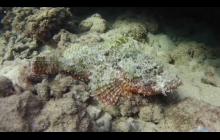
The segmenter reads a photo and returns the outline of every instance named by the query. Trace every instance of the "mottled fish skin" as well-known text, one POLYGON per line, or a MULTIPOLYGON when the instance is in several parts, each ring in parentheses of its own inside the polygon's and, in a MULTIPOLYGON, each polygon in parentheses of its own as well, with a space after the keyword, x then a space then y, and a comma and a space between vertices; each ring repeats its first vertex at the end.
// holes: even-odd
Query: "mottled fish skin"
MULTIPOLYGON (((95 90, 93 92, 97 99, 103 103, 109 105, 117 105, 121 104, 124 100, 129 99, 130 94, 141 94, 145 96, 149 96, 156 95, 162 93, 162 90, 159 88, 155 88, 155 84, 153 83, 143 84, 141 79, 129 80, 125 75, 122 70, 119 70, 121 76, 117 79, 109 84, 102 86, 95 90)), ((73 72, 59 71, 56 65, 51 61, 33 61, 31 66, 33 67, 31 69, 33 73, 37 75, 45 74, 49 75, 50 74, 64 73, 62 74, 70 75, 79 80, 81 80, 87 83, 89 82, 89 78, 90 73, 84 74, 76 74, 73 72)), ((166 91, 171 91, 175 90, 178 86, 182 84, 182 82, 179 82, 179 83, 172 87, 167 87, 166 91)))
POLYGON ((33 73, 38 75, 43 74, 49 74, 47 75, 52 74, 56 74, 57 72, 54 66, 54 64, 50 63, 45 63, 33 62, 32 64, 32 68, 31 69, 33 73))
MULTIPOLYGON (((101 87, 93 93, 97 95, 98 100, 105 104, 110 105, 118 105, 122 103, 125 100, 129 99, 129 96, 133 94, 141 94, 145 96, 150 96, 160 94, 162 93, 161 89, 157 88, 153 88, 156 86, 153 83, 145 85, 142 84, 137 82, 134 83, 129 80, 125 77, 122 77, 120 81, 116 81, 112 83, 101 87)), ((182 84, 181 82, 174 87, 170 87, 169 90, 170 91, 175 90, 178 86, 182 84)), ((141 81, 140 79, 139 81, 141 81)))
MULTIPOLYGON (((155 83, 148 82, 150 83, 144 85, 141 78, 137 78, 129 80, 125 75, 122 69, 121 69, 117 71, 120 73, 118 79, 110 83, 100 87, 93 92, 99 101, 100 101, 105 104, 110 105, 119 105, 125 101, 131 99, 130 96, 133 94, 141 94, 145 96, 150 96, 160 94, 162 93, 162 90, 159 88, 154 88, 156 87, 155 83)), ((177 88, 181 83, 181 82, 175 87, 171 87, 167 88, 170 90, 171 89, 173 90, 177 88)))
MULTIPOLYGON (((37 57, 32 63, 32 72, 37 75, 44 74, 55 74, 59 73, 71 76, 79 80, 86 82, 90 87, 92 92, 97 99, 103 103, 109 105, 117 105, 121 104, 125 100, 129 100, 131 95, 136 94, 141 94, 145 96, 150 96, 160 94, 166 95, 167 92, 171 92, 176 89, 182 83, 179 77, 172 72, 167 71, 161 63, 156 61, 156 59, 148 57, 147 55, 138 50, 142 47, 138 42, 131 39, 124 40, 120 43, 113 43, 106 41, 108 43, 101 43, 94 46, 87 46, 74 44, 70 46, 65 50, 61 53, 62 55, 49 58, 43 57, 37 57)), ((118 42, 117 38, 114 42, 118 42)))
POLYGON ((39 58, 35 58, 37 59, 31 62, 31 73, 35 75, 39 75, 43 74, 50 75, 61 73, 66 75, 70 75, 75 78, 79 80, 84 81, 86 83, 90 82, 89 81, 88 76, 89 78, 90 73, 82 74, 78 74, 77 72, 77 74, 72 71, 65 71, 61 69, 59 69, 55 62, 51 61, 53 60, 47 59, 45 58, 47 57, 37 57, 39 58))
POLYGON ((58 73, 58 69, 54 62, 49 60, 43 60, 46 58, 42 57, 41 60, 36 60, 32 61, 31 66, 31 72, 37 75, 45 74, 49 75, 52 74, 56 74, 58 73))

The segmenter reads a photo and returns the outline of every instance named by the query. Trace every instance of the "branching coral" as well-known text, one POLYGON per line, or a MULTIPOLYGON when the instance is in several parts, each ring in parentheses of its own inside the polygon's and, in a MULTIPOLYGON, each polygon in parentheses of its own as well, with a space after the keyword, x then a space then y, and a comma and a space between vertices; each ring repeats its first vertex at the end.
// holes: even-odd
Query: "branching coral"
POLYGON ((2 21, 1 21, 5 28, 5 29, 10 30, 15 33, 21 34, 24 33, 28 37, 32 37, 37 40, 39 41, 46 42, 50 40, 56 32, 58 32, 60 28, 63 28, 71 32, 75 32, 77 31, 76 27, 75 22, 71 13, 68 8, 60 7, 53 8, 51 7, 44 7, 40 8, 26 7, 20 8, 22 7, 16 7, 11 10, 13 11, 8 11, 6 15, 2 21))
POLYGON ((53 45, 57 45, 55 40, 53 38, 54 35, 60 31, 60 29, 64 29, 72 33, 77 33, 76 22, 74 18, 68 8, 60 7, 44 7, 40 8, 28 7, 13 7, 12 10, 9 10, 1 21, 7 31, 3 35, 0 39, 0 46, 4 46, 3 52, 5 60, 12 60, 18 57, 23 59, 24 58, 31 58, 37 55, 41 51, 41 47, 42 43, 53 43, 53 45))
POLYGON ((26 34, 32 36, 38 40, 44 42, 50 40, 56 32, 58 32, 60 28, 68 29, 69 31, 74 32, 74 31, 76 28, 75 23, 69 19, 73 18, 72 17, 72 15, 70 12, 68 8, 58 7, 60 8, 51 8, 45 7, 40 10, 36 12, 32 15, 28 16, 26 26, 26 34))

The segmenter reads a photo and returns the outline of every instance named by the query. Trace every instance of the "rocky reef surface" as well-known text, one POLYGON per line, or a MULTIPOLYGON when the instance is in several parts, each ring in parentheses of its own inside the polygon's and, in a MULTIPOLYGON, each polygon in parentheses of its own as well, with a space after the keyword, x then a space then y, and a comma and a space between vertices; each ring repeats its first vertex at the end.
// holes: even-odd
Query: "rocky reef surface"
POLYGON ((58 7, 35 7, 17 7, 8 9, 0 8, 0 12, 6 11, 2 18, 1 22, 4 27, 0 34, 0 131, 5 132, 17 131, 44 132, 53 132, 57 131, 66 132, 166 132, 174 131, 205 132, 219 131, 220 100, 219 96, 220 88, 219 50, 214 47, 179 36, 171 36, 159 31, 159 24, 152 16, 141 14, 137 16, 133 13, 126 12, 117 16, 111 23, 99 13, 93 13, 80 21, 72 14, 70 8, 58 7))

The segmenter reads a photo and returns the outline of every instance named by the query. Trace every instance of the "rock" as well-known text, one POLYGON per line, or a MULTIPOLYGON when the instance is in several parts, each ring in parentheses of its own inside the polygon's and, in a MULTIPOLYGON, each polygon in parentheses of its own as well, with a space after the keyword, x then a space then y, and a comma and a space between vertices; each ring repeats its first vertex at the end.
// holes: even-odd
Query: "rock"
POLYGON ((90 118, 95 120, 98 119, 102 110, 100 108, 90 105, 87 107, 87 113, 89 114, 90 118))
POLYGON ((121 116, 125 117, 125 116, 129 117, 127 116, 132 116, 133 114, 137 114, 139 111, 138 106, 135 104, 138 103, 134 101, 133 105, 131 101, 125 101, 124 104, 120 105, 119 107, 121 116))
POLYGON ((205 70, 205 72, 203 76, 201 77, 201 81, 202 83, 211 85, 216 87, 220 87, 220 79, 217 73, 216 73, 214 68, 212 67, 207 67, 205 70))
MULTIPOLYGON (((77 113, 78 113, 78 110, 76 105, 73 99, 67 96, 56 100, 50 100, 45 106, 42 110, 41 113, 36 119, 33 125, 33 131, 37 131, 58 132, 73 132, 79 131, 78 129, 80 124, 80 120, 83 120, 83 115, 80 119, 79 117, 77 113)), ((88 122, 86 123, 84 122, 83 124, 88 124, 88 122)), ((86 121, 88 121, 89 120, 87 118, 86 121)))
POLYGON ((176 46, 172 40, 166 35, 163 35, 159 36, 158 42, 160 46, 160 48, 156 48, 159 50, 164 51, 174 50, 172 49, 176 48, 176 46))
POLYGON ((12 81, 6 77, 4 76, 0 76, 0 97, 5 97, 9 96, 13 94, 15 94, 15 92, 12 81))
POLYGON ((93 125, 94 129, 93 127, 93 131, 102 132, 109 132, 111 128, 111 122, 112 118, 110 114, 106 113, 105 112, 103 116, 101 116, 98 120, 97 119, 93 125))
POLYGON ((166 122, 170 124, 174 131, 184 131, 189 132, 189 131, 197 129, 198 132, 198 126, 202 126, 201 127, 212 132, 216 132, 220 131, 220 120, 219 122, 220 112, 219 107, 213 106, 205 102, 190 98, 186 98, 186 99, 176 103, 170 105, 165 111, 166 118, 166 122))
POLYGON ((144 121, 148 122, 159 123, 161 119, 163 119, 164 118, 162 113, 162 109, 161 106, 154 104, 155 105, 149 104, 149 106, 142 107, 140 110, 139 116, 141 120, 142 119, 144 121))
POLYGON ((176 66, 177 65, 183 65, 187 64, 193 60, 195 60, 198 64, 203 63, 207 56, 206 55, 207 49, 204 44, 195 42, 184 42, 182 43, 181 43, 175 48, 171 51, 170 56, 173 60, 176 66))
POLYGON ((158 125, 154 125, 156 124, 150 122, 146 122, 145 126, 141 129, 141 132, 157 132, 157 128, 156 130, 157 126, 158 125))
POLYGON ((96 13, 97 14, 94 14, 81 22, 79 26, 79 30, 82 32, 89 31, 94 31, 99 33, 103 33, 106 32, 109 27, 107 22, 106 20, 102 18, 100 14, 96 13))
POLYGON ((146 124, 146 122, 132 118, 133 117, 128 117, 130 118, 120 118, 119 120, 115 120, 117 121, 113 123, 113 127, 115 127, 115 131, 118 132, 139 132, 143 129, 146 124))
POLYGON ((129 132, 130 131, 130 127, 131 127, 129 123, 125 122, 122 122, 118 123, 116 130, 119 132, 129 132))
POLYGON ((37 93, 40 98, 41 96, 41 99, 46 100, 48 100, 50 96, 50 92, 48 84, 46 79, 45 78, 42 82, 42 83, 37 84, 37 93))
POLYGON ((59 79, 59 74, 54 81, 51 87, 51 95, 57 98, 60 98, 64 96, 62 95, 70 91, 70 89, 72 86, 74 81, 72 77, 70 76, 64 77, 60 77, 59 79))
POLYGON ((39 114, 41 109, 43 105, 40 99, 32 94, 31 92, 27 91, 19 95, 13 95, 7 98, 0 98, 0 115, 0 130, 10 132, 30 131, 32 131, 32 123, 34 122, 34 118, 39 114))

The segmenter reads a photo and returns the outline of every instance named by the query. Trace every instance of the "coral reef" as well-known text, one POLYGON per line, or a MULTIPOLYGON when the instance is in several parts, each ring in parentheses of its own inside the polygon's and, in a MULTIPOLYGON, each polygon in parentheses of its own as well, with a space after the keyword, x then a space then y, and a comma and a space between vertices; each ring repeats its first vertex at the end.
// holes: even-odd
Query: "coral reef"
POLYGON ((1 21, 7 31, 3 35, 0 43, 3 48, 4 54, 4 60, 12 60, 18 57, 23 58, 31 58, 37 55, 40 45, 41 47, 41 42, 46 43, 53 43, 52 39, 55 34, 62 28, 67 30, 73 33, 77 32, 76 22, 74 18, 70 12, 68 8, 59 7, 55 8, 49 7, 38 8, 26 7, 20 8, 22 7, 14 7, 6 13, 5 17, 1 21))
POLYGON ((25 33, 27 37, 33 36, 36 40, 43 41, 47 41, 51 38, 53 37, 54 33, 56 33, 60 28, 61 27, 70 31, 72 31, 76 30, 74 20, 71 19, 72 17, 71 13, 70 13, 68 8, 58 7, 60 8, 52 8, 48 7, 38 8, 25 7, 23 8, 19 7, 15 7, 10 11, 8 12, 2 21, 2 23, 7 30, 10 30, 15 33, 25 33))
POLYGON ((15 94, 15 89, 14 89, 12 81, 6 77, 2 76, 0 76, 0 97, 4 97, 9 96, 13 94, 15 94))
POLYGON ((76 81, 70 76, 65 77, 61 75, 57 75, 54 80, 51 86, 50 85, 50 89, 51 91, 50 96, 52 96, 56 98, 62 98, 64 94, 70 91, 72 86, 72 85, 76 83, 76 81))
MULTIPOLYGON (((1 113, 0 118, 3 122, 0 122, 0 131, 30 131, 34 132, 45 131, 43 132, 52 131, 81 131, 79 132, 89 131, 90 117, 86 113, 86 107, 73 99, 73 91, 66 94, 61 98, 54 100, 49 100, 48 102, 44 102, 41 96, 35 96, 31 91, 26 91, 20 94, 16 94, 9 97, 4 98, 0 98, 0 111, 1 113)), ((45 88, 43 86, 42 90, 45 88)))
MULTIPOLYGON (((126 37, 131 37, 136 40, 143 42, 145 42, 147 36, 147 32, 148 33, 146 29, 143 25, 139 23, 134 21, 132 22, 128 21, 128 23, 125 22, 125 23, 119 20, 120 21, 116 21, 113 25, 113 29, 114 29, 112 34, 116 33, 115 32, 122 35, 126 37)), ((108 33, 111 34, 111 32, 108 33)))
POLYGON ((137 41, 146 42, 147 38, 148 32, 154 33, 157 31, 158 25, 152 18, 144 16, 138 16, 131 14, 126 14, 118 16, 116 20, 112 26, 112 30, 106 33, 107 36, 113 36, 111 35, 117 36, 118 34, 127 37, 131 37, 137 41))
POLYGON ((31 92, 27 91, 22 94, 18 95, 13 95, 9 97, 5 98, 0 98, 0 113, 1 111, 0 120, 1 120, 0 125, 0 130, 3 131, 15 132, 28 131, 32 131, 32 123, 34 122, 34 118, 39 114, 41 109, 43 105, 40 99, 39 98, 34 96, 31 92))
MULTIPOLYGON (((7 11, 11 10, 11 7, 0 7, 0 21, 3 19, 7 12, 7 11)), ((0 30, 3 26, 0 22, 0 30)))
MULTIPOLYGON (((149 128, 150 124, 149 126, 146 122, 139 120, 134 119, 131 117, 127 118, 122 118, 118 120, 113 123, 113 131, 120 132, 141 132, 142 130, 146 125, 147 124, 149 128)), ((153 132, 155 132, 154 130, 153 132)))
POLYGON ((90 118, 95 120, 99 118, 102 111, 101 108, 96 107, 96 106, 89 105, 87 108, 87 112, 90 117, 90 118))
POLYGON ((212 85, 216 87, 220 87, 220 79, 217 73, 216 73, 214 68, 212 67, 207 67, 205 71, 204 76, 201 77, 201 82, 203 83, 212 85))
POLYGON ((38 45, 37 44, 36 40, 34 40, 31 38, 26 38, 24 34, 19 34, 8 31, 6 31, 1 38, 0 43, 1 48, 2 46, 2 53, 1 57, 2 57, 6 60, 12 60, 17 58, 18 57, 23 58, 27 58, 36 55, 36 51, 33 50, 36 50, 38 45))
POLYGON ((33 90, 34 86, 37 84, 42 82, 44 78, 45 79, 48 79, 48 77, 44 75, 37 75, 33 74, 31 64, 30 62, 25 62, 24 64, 20 64, 19 68, 17 69, 18 73, 18 77, 16 83, 19 84, 26 89, 33 90))
POLYGON ((107 31, 109 27, 107 22, 106 20, 102 18, 100 14, 97 13, 92 15, 91 16, 84 20, 79 24, 79 31, 83 32, 88 31, 94 31, 99 33, 103 33, 107 31))
POLYGON ((148 122, 159 123, 164 117, 162 113, 162 107, 160 105, 156 104, 148 104, 150 105, 146 107, 146 106, 141 108, 140 110, 139 117, 142 120, 146 122, 148 122))
POLYGON ((87 45, 92 46, 103 41, 103 39, 101 38, 99 33, 95 32, 87 32, 79 34, 73 34, 63 29, 61 30, 60 31, 60 32, 55 35, 54 35, 53 39, 56 45, 57 47, 58 45, 58 49, 64 49, 64 48, 69 46, 70 44, 74 44, 74 43, 83 45, 87 45))
POLYGON ((68 93, 67 95, 62 98, 55 101, 54 100, 50 100, 42 110, 41 113, 41 115, 37 117, 33 125, 33 131, 57 132, 58 131, 74 132, 79 131, 88 131, 89 122, 89 118, 87 117, 85 113, 78 113, 80 112, 79 107, 78 109, 76 103, 71 97, 71 93, 68 93))
POLYGON ((73 32, 76 30, 76 26, 73 19, 72 15, 69 10, 68 8, 51 8, 46 7, 42 8, 38 11, 32 15, 28 16, 27 21, 26 30, 28 31, 25 33, 32 36, 36 39, 40 41, 47 41, 52 38, 55 33, 61 28, 63 28, 72 32, 73 32))
POLYGON ((37 84, 36 89, 37 94, 41 99, 45 100, 49 100, 50 95, 50 91, 48 83, 49 82, 45 79, 43 79, 42 82, 37 84))
POLYGON ((165 111, 166 119, 167 123, 169 123, 173 125, 171 127, 177 131, 189 131, 194 130, 199 126, 200 126, 207 129, 211 131, 219 131, 220 129, 219 124, 220 122, 218 120, 220 112, 219 111, 219 107, 211 106, 211 105, 201 101, 199 101, 195 99, 190 98, 179 102, 176 105, 175 103, 170 105, 165 111))
POLYGON ((205 60, 207 56, 206 55, 206 46, 205 48, 204 44, 193 42, 188 42, 186 43, 181 43, 171 52, 170 57, 175 61, 173 62, 177 65, 181 65, 186 63, 190 63, 188 62, 194 60, 197 61, 199 63, 205 62, 203 61, 205 60))
POLYGON ((111 124, 112 116, 108 113, 104 113, 100 118, 95 121, 92 122, 92 127, 93 131, 98 132, 109 132, 111 128, 111 124))
MULTIPOLYGON (((125 14, 108 16, 100 11, 89 15, 72 15, 74 8, 57 7, 0 7, 0 15, 1 23, 0 28, 5 27, 0 33, 0 132, 22 131, 37 132, 141 132, 181 131, 196 132, 207 132, 220 131, 219 110, 219 91, 220 87, 219 68, 219 49, 205 44, 189 41, 183 37, 157 32, 166 30, 160 22, 160 30, 158 30, 158 23, 146 13, 133 14, 126 11, 125 14), (76 21, 75 17, 82 21, 76 21)), ((174 29, 167 26, 172 31, 174 29)))

